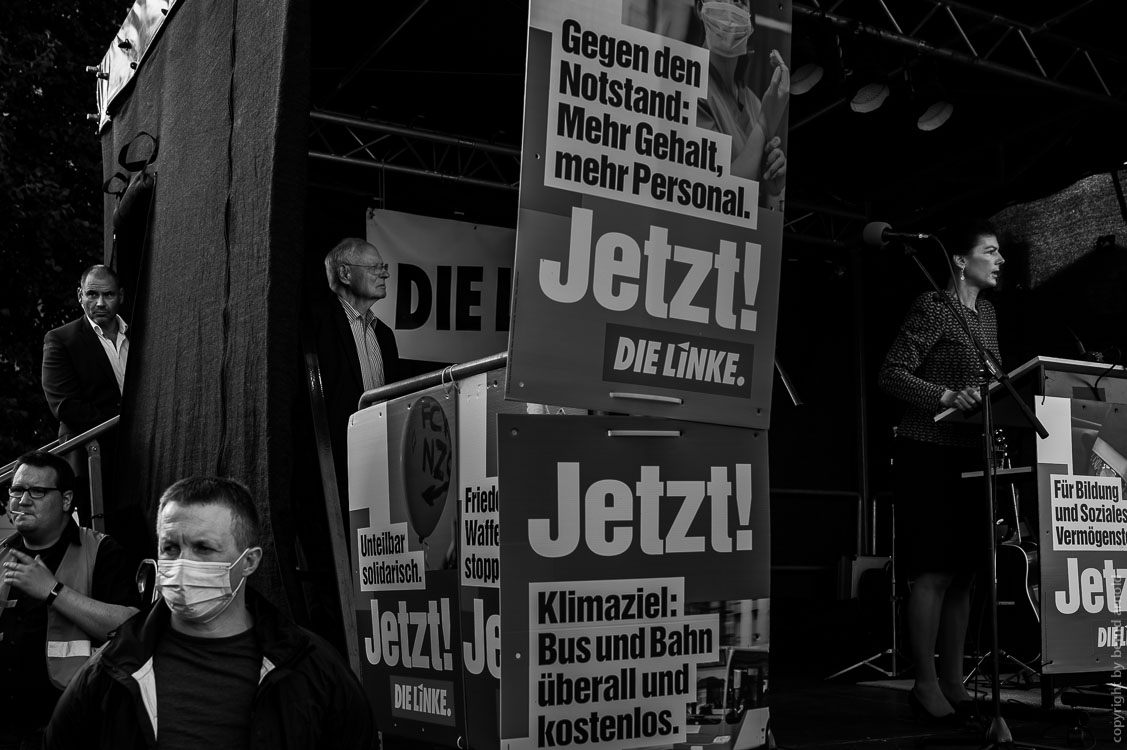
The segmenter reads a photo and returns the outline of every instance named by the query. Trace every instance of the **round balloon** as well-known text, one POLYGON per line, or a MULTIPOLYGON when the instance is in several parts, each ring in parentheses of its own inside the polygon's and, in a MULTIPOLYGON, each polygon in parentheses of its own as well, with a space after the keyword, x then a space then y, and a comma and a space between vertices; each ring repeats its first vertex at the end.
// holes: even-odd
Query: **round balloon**
POLYGON ((401 453, 402 473, 409 519, 421 542, 429 536, 437 524, 444 509, 450 487, 453 452, 449 423, 441 404, 429 395, 418 399, 411 407, 404 429, 401 453))

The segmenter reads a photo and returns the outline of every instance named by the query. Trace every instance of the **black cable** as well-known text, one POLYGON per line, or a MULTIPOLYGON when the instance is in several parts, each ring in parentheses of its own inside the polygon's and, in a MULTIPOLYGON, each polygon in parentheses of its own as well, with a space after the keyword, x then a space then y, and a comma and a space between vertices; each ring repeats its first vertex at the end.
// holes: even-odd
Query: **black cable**
POLYGON ((1124 359, 1123 350, 1117 347, 1112 347, 1116 353, 1116 356, 1112 362, 1098 377, 1095 382, 1091 387, 1097 401, 1101 400, 1098 388, 1099 382, 1107 375, 1118 366, 1122 364, 1124 359))

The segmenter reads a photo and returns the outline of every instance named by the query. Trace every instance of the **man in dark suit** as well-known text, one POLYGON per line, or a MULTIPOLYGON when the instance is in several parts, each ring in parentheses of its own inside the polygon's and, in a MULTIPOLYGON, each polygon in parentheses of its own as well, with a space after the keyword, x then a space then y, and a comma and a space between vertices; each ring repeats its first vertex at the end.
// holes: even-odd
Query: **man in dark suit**
POLYGON ((343 512, 347 525, 347 425, 349 417, 356 411, 360 397, 365 391, 400 379, 400 364, 393 331, 372 312, 372 304, 385 297, 389 270, 377 248, 362 239, 346 237, 326 255, 324 263, 329 289, 333 291, 312 308, 311 314, 325 399, 329 429, 343 512))
MULTIPOLYGON (((42 386, 50 409, 60 423, 58 434, 60 439, 75 437, 119 413, 129 349, 127 325, 118 313, 124 295, 115 272, 105 265, 94 265, 83 272, 77 292, 78 301, 84 313, 82 317, 47 333, 44 340, 42 386)), ((112 433, 101 438, 104 488, 112 487, 112 433)), ((71 464, 84 476, 82 452, 71 453, 71 464)), ((89 523, 89 510, 84 502, 79 502, 79 513, 84 523, 89 523)), ((85 499, 85 491, 79 495, 85 499)))

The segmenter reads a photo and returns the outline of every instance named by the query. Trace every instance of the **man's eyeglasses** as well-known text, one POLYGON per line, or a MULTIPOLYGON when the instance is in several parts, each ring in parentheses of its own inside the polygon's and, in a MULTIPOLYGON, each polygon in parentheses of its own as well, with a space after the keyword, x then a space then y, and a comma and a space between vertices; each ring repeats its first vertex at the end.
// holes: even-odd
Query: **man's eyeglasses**
POLYGON ((16 500, 21 499, 26 491, 33 500, 42 500, 49 492, 59 489, 55 487, 28 486, 12 485, 8 490, 8 494, 11 499, 16 500))
POLYGON ((353 267, 368 269, 372 269, 376 275, 381 275, 389 272, 389 267, 387 263, 371 264, 369 265, 350 263, 343 264, 353 267))

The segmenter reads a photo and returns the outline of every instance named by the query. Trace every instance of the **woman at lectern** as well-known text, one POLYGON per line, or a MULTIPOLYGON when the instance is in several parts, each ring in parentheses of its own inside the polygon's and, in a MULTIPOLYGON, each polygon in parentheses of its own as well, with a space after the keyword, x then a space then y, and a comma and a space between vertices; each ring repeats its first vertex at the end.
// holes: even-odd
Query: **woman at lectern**
MULTIPOLYGON (((912 583, 907 616, 911 655, 915 666, 915 683, 907 697, 917 718, 944 721, 954 717, 957 709, 973 706, 963 683, 964 644, 970 612, 971 586, 983 544, 981 493, 977 485, 961 478, 961 472, 982 469, 982 425, 933 421, 934 416, 948 407, 970 412, 980 404, 981 362, 976 350, 940 293, 928 292, 917 296, 886 356, 879 374, 880 387, 906 406, 894 440, 894 494, 899 519, 898 547, 912 583)), ((980 293, 996 286, 1004 262, 994 228, 986 222, 977 222, 944 235, 952 276, 944 293, 991 353, 1000 359, 995 309, 980 293)))

